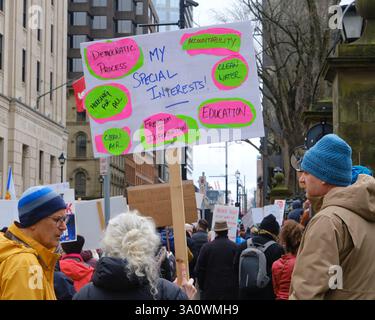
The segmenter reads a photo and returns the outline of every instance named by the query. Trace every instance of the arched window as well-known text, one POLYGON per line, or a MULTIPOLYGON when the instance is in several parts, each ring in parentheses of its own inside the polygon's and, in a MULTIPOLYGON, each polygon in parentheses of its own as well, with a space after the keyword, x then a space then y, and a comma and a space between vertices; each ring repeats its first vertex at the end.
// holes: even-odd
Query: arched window
POLYGON ((85 173, 81 172, 78 172, 75 176, 75 188, 76 196, 77 198, 81 198, 86 196, 86 177, 85 173))
POLYGON ((76 157, 81 158, 86 158, 87 156, 87 135, 84 133, 79 133, 76 137, 76 157))

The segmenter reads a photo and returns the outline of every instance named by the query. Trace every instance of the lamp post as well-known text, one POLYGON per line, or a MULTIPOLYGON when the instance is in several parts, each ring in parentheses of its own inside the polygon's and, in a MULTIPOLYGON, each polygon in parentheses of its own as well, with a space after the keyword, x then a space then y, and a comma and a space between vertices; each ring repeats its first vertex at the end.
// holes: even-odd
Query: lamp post
POLYGON ((100 187, 100 197, 103 197, 103 186, 104 178, 101 174, 99 177, 100 187))
MULTIPOLYGON (((348 43, 356 40, 360 38, 364 27, 364 21, 363 17, 359 15, 357 9, 355 5, 355 0, 351 4, 347 5, 341 5, 342 9, 344 9, 342 21, 342 30, 341 32, 343 40, 348 43)), ((359 2, 361 1, 356 1, 359 2)))
POLYGON ((239 209, 239 213, 241 209, 240 202, 239 193, 239 189, 240 173, 238 169, 235 173, 236 180, 237 184, 237 196, 236 207, 240 208, 239 209))
POLYGON ((61 167, 61 183, 63 183, 63 168, 65 163, 67 159, 65 157, 63 152, 58 159, 61 167))

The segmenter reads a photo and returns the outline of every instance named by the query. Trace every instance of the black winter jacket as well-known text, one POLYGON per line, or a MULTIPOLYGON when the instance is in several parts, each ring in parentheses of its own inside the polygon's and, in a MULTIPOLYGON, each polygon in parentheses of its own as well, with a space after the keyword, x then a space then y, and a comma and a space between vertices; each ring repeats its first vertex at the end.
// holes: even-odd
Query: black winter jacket
POLYGON ((192 238, 195 243, 195 249, 199 257, 199 255, 200 251, 204 244, 206 244, 208 241, 208 233, 200 230, 198 231, 192 235, 192 238))
MULTIPOLYGON (((105 257, 99 260, 91 283, 88 284, 79 291, 73 298, 73 300, 154 300, 154 299, 150 291, 150 286, 145 278, 138 278, 137 276, 133 275, 129 278, 126 272, 126 261, 121 259, 105 257)), ((159 279, 158 284, 158 289, 157 300, 188 300, 187 295, 176 285, 164 279, 159 279)))
MULTIPOLYGON (((243 289, 239 291, 239 298, 243 300, 274 300, 275 298, 272 282, 272 264, 277 260, 284 254, 284 248, 277 243, 270 246, 265 252, 265 256, 267 261, 267 274, 271 280, 265 288, 259 289, 255 292, 249 292, 243 289)), ((237 281, 239 281, 239 264, 240 256, 243 250, 247 249, 247 242, 243 242, 239 247, 235 260, 235 268, 237 281)), ((267 243, 268 241, 273 240, 272 236, 265 234, 260 235, 255 235, 252 239, 253 243, 257 243, 263 245, 267 243)))
POLYGON ((234 267, 234 260, 237 249, 237 245, 226 237, 218 237, 213 241, 202 246, 198 259, 195 270, 198 280, 199 286, 203 293, 201 297, 202 300, 230 300, 237 299, 237 284, 234 267))

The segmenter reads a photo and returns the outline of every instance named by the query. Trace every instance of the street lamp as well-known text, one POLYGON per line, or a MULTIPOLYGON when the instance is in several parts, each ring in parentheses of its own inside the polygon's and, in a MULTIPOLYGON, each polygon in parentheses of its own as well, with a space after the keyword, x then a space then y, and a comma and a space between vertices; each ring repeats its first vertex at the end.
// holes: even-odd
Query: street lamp
POLYGON ((239 212, 241 212, 240 202, 239 195, 239 189, 240 173, 238 169, 235 173, 235 175, 237 183, 237 198, 236 207, 240 208, 239 209, 239 212))
POLYGON ((344 9, 342 21, 342 35, 344 42, 352 42, 360 38, 362 34, 364 23, 364 18, 359 15, 355 6, 355 0, 351 4, 347 5, 341 5, 342 9, 344 9))
POLYGON ((100 197, 104 196, 103 195, 103 186, 104 178, 101 174, 99 177, 100 187, 100 197))
POLYGON ((65 157, 63 152, 58 159, 61 167, 61 183, 63 183, 63 167, 67 159, 65 157))

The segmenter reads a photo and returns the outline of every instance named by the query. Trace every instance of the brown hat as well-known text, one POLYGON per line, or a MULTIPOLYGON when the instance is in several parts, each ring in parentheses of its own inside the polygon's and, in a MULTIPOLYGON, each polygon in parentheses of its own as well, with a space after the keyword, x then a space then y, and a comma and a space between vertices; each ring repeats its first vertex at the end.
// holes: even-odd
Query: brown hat
POLYGON ((219 220, 215 222, 214 229, 215 232, 224 231, 228 230, 229 229, 226 221, 224 220, 219 220))

